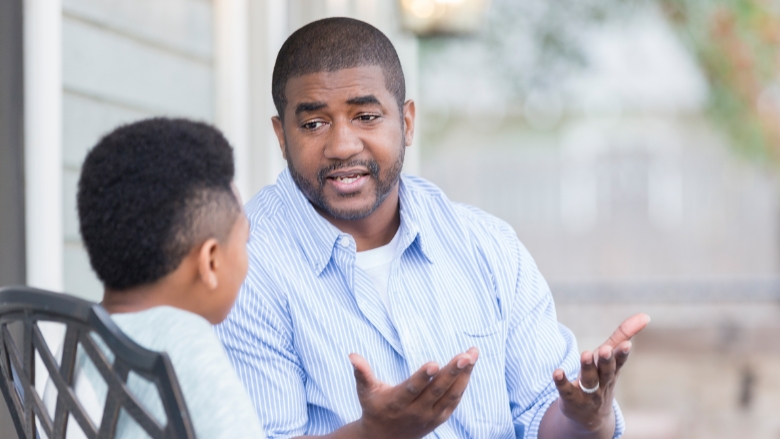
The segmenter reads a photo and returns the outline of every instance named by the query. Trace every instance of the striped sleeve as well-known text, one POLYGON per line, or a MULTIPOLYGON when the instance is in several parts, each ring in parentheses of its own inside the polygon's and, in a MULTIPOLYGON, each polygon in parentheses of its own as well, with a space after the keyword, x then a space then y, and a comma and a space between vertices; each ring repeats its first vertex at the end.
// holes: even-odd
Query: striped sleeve
MULTIPOLYGON (((558 368, 563 369, 568 377, 573 378, 578 375, 580 367, 580 357, 575 337, 571 331, 557 321, 554 303, 549 288, 528 251, 517 241, 519 266, 515 302, 510 319, 510 327, 507 342, 506 375, 512 413, 517 438, 533 439, 538 437, 540 424, 547 410, 559 396, 552 378, 553 371, 558 368)), ((616 430, 614 438, 620 438, 624 429, 623 418, 617 403, 613 402, 616 418, 616 430)))
POLYGON ((291 323, 282 303, 273 300, 276 295, 267 275, 254 272, 242 286, 236 303, 227 319, 215 328, 235 369, 251 398, 268 438, 285 438, 304 435, 307 425, 307 401, 304 387, 306 376, 292 344, 293 335, 291 323))

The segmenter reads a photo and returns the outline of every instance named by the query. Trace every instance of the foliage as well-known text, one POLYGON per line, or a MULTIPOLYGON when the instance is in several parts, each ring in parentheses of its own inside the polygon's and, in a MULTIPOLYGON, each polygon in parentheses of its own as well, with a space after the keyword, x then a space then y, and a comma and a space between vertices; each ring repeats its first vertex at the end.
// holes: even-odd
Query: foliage
POLYGON ((474 95, 489 95, 492 89, 501 89, 500 99, 512 105, 523 102, 530 90, 554 88, 568 77, 575 75, 588 64, 582 35, 602 23, 642 13, 650 3, 658 4, 698 62, 708 81, 710 88, 707 112, 717 126, 729 135, 736 150, 750 157, 780 164, 780 0, 539 0, 533 1, 493 0, 484 30, 473 40, 427 39, 422 41, 423 84, 427 92, 460 104, 460 108, 474 106, 474 95), (456 100, 460 87, 442 83, 443 79, 459 75, 467 79, 453 84, 479 85, 479 81, 494 85, 490 87, 471 87, 463 93, 471 99, 456 100))
POLYGON ((734 146, 740 151, 753 157, 780 162, 780 3, 773 3, 769 0, 660 0, 665 12, 677 27, 686 42, 696 55, 708 78, 711 88, 709 111, 716 123, 731 135, 734 146))
POLYGON ((522 102, 531 88, 553 88, 568 76, 578 71, 588 63, 582 45, 582 35, 593 26, 633 11, 635 5, 649 0, 545 0, 529 1, 507 0, 492 0, 485 25, 479 35, 454 40, 449 37, 435 37, 422 39, 420 47, 424 71, 434 71, 435 60, 442 55, 447 56, 448 50, 456 50, 466 57, 472 57, 470 65, 464 62, 456 67, 468 72, 446 71, 450 75, 459 73, 471 76, 493 76, 492 80, 500 82, 507 102, 522 102))

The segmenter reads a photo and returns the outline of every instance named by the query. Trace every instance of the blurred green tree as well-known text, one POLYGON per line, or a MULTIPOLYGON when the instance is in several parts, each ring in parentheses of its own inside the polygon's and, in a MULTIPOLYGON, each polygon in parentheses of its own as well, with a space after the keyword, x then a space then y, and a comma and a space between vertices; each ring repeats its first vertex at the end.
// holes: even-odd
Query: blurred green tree
MULTIPOLYGON (((483 31, 469 42, 460 41, 457 46, 459 55, 467 60, 457 65, 456 73, 470 77, 484 76, 501 85, 504 101, 509 105, 521 105, 532 88, 554 89, 566 79, 588 65, 582 35, 599 24, 646 12, 648 5, 657 4, 695 58, 706 76, 710 89, 707 111, 716 126, 729 136, 734 149, 744 156, 780 165, 780 0, 539 0, 535 1, 493 0, 483 31), (479 46, 478 50, 467 50, 472 46, 479 46)), ((435 81, 437 56, 453 48, 453 40, 449 38, 429 38, 422 41, 421 52, 424 71, 432 71, 435 81)))
POLYGON ((696 56, 707 76, 711 89, 709 112, 717 124, 731 136, 733 147, 751 157, 780 163, 780 2, 768 0, 659 0, 666 14, 677 27, 682 37, 696 56))
POLYGON ((486 23, 478 35, 462 37, 440 36, 426 37, 421 40, 421 58, 425 68, 430 68, 437 56, 451 48, 454 41, 460 43, 459 49, 468 48, 469 43, 479 47, 480 55, 479 62, 486 64, 489 71, 479 70, 479 74, 492 74, 505 85, 506 100, 512 103, 522 102, 532 87, 556 87, 562 80, 588 64, 582 45, 582 35, 593 26, 636 10, 636 6, 650 0, 536 0, 528 1, 506 0, 493 0, 488 11, 486 23))

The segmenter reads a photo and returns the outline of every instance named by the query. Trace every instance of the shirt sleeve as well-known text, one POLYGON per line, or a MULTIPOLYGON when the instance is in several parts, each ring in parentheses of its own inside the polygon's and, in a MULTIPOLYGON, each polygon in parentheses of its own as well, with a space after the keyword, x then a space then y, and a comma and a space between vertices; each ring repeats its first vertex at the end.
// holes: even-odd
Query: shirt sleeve
POLYGON ((275 289, 266 274, 253 272, 242 285, 236 304, 225 321, 215 327, 215 331, 222 343, 232 364, 250 396, 268 438, 287 438, 305 434, 308 420, 305 387, 306 376, 293 345, 292 325, 284 303, 274 300, 275 289))
MULTIPOLYGON (((548 408, 560 396, 551 377, 555 368, 562 368, 570 379, 577 377, 580 367, 580 357, 575 337, 570 330, 558 322, 554 304, 549 288, 528 251, 517 241, 519 266, 514 305, 510 317, 507 345, 506 372, 508 390, 516 437, 528 439, 537 438, 541 421, 548 408)), ((616 430, 614 438, 620 438, 624 429, 623 417, 617 403, 613 402, 616 418, 616 430)))

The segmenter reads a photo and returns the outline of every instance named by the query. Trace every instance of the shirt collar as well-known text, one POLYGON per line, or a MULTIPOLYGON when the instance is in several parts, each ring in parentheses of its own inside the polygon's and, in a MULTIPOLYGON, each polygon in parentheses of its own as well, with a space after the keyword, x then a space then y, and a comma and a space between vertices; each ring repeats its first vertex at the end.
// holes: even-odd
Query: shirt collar
POLYGON ((313 270, 319 275, 325 268, 329 262, 338 239, 344 234, 319 214, 314 208, 306 197, 297 186, 291 176, 288 167, 278 177, 276 185, 280 190, 282 197, 288 203, 290 225, 296 238, 313 270))
POLYGON ((400 180, 399 195, 401 223, 400 233, 402 233, 399 248, 402 252, 412 245, 416 245, 422 255, 429 263, 432 262, 430 244, 430 239, 432 235, 428 229, 429 224, 424 214, 421 202, 417 197, 411 187, 413 183, 402 175, 400 180))
MULTIPOLYGON (((276 183, 283 197, 289 204, 290 223, 294 231, 295 236, 313 270, 319 275, 329 263, 340 238, 345 237, 350 240, 351 251, 356 250, 354 241, 351 236, 340 231, 317 212, 295 183, 290 174, 289 169, 285 169, 279 176, 276 183)), ((416 200, 402 175, 399 190, 400 210, 401 220, 399 250, 400 254, 410 246, 416 245, 424 257, 431 263, 430 252, 426 247, 426 242, 422 236, 425 232, 427 223, 421 223, 421 212, 416 200)))

